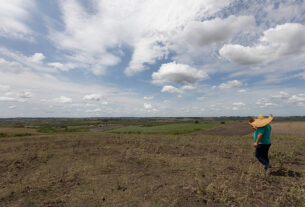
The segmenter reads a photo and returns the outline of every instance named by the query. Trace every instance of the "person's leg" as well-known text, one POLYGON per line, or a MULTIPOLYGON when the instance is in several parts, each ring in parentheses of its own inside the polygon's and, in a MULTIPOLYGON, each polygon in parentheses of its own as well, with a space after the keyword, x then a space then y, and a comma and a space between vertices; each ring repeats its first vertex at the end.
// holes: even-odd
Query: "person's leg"
POLYGON ((269 166, 269 162, 266 159, 266 148, 261 144, 259 144, 256 148, 256 154, 255 154, 257 159, 264 165, 267 166, 269 166))
POLYGON ((262 154, 261 153, 262 157, 262 158, 264 161, 265 169, 271 168, 271 166, 269 162, 268 153, 270 146, 270 144, 261 144, 262 154))

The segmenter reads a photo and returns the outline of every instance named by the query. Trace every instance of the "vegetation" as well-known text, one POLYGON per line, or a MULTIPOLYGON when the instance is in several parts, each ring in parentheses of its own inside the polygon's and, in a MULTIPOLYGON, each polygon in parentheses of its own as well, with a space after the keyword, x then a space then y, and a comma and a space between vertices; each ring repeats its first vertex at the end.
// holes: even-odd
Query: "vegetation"
POLYGON ((0 144, 0 207, 13 206, 73 206, 77 207, 90 206, 183 206, 187 207, 204 206, 277 206, 284 207, 288 206, 303 207, 305 202, 305 139, 305 122, 292 123, 282 122, 273 124, 272 145, 270 151, 270 158, 273 168, 266 172, 253 155, 252 135, 219 136, 219 128, 228 134, 225 127, 229 130, 237 131, 227 119, 223 125, 220 121, 206 121, 190 119, 181 123, 161 124, 156 126, 154 121, 148 121, 140 127, 132 127, 132 133, 143 130, 142 134, 124 134, 93 132, 75 133, 82 128, 78 125, 61 127, 51 126, 58 131, 52 132, 38 132, 39 129, 2 127, 0 144), (197 129, 215 132, 215 134, 204 134, 200 133, 180 134, 197 129), (286 132, 292 136, 278 133, 289 124, 291 131, 286 127, 286 132), (24 137, 11 137, 19 133, 24 137))
POLYGON ((119 133, 128 134, 183 134, 195 131, 210 129, 219 125, 219 122, 212 122, 198 123, 194 122, 196 123, 186 123, 168 124, 156 126, 147 127, 143 126, 131 126, 119 128, 108 131, 108 132, 112 133, 116 133, 121 134, 119 133))

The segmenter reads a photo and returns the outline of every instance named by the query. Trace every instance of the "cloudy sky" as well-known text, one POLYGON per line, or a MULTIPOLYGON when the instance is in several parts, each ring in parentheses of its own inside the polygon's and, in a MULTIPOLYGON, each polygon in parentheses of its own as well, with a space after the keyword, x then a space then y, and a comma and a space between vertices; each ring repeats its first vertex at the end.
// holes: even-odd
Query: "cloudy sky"
POLYGON ((256 1, 212 0, 128 0, 0 0, 0 117, 112 117, 125 116, 242 116, 274 113, 274 116, 305 115, 305 2, 301 0, 260 0, 256 1))

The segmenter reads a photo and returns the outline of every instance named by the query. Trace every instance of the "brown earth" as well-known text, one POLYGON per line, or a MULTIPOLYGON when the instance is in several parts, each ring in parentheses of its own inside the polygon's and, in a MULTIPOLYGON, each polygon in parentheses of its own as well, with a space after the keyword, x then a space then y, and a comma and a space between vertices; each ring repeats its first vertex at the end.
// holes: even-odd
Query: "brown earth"
POLYGON ((225 124, 206 131, 196 132, 196 134, 212 135, 219 136, 240 136, 247 135, 253 132, 252 127, 247 123, 235 123, 231 124, 225 124))
POLYGON ((274 138, 270 154, 270 159, 274 167, 268 174, 264 171, 262 166, 253 155, 252 138, 248 136, 225 138, 220 136, 200 135, 123 135, 99 133, 68 134, 48 135, 23 138, 8 138, 0 139, 0 207, 22 207, 26 206, 45 207, 61 206, 74 207, 92 206, 121 207, 164 207, 241 206, 267 207, 284 206, 302 206, 305 202, 305 167, 304 141, 300 139, 290 139, 274 138))
POLYGON ((296 137, 305 138, 305 122, 273 122, 275 123, 271 123, 272 129, 272 133, 273 135, 277 135, 289 137, 296 137))

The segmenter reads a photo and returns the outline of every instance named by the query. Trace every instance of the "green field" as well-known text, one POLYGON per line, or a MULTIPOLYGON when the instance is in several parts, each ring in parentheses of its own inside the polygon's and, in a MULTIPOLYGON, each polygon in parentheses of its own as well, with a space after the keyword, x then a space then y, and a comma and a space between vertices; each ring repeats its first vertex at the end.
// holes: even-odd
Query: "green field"
POLYGON ((183 134, 195 131, 210 129, 220 125, 222 123, 218 122, 205 122, 203 123, 184 123, 168 124, 156 126, 148 126, 150 127, 144 126, 129 126, 116 129, 107 132, 121 134, 183 134))

